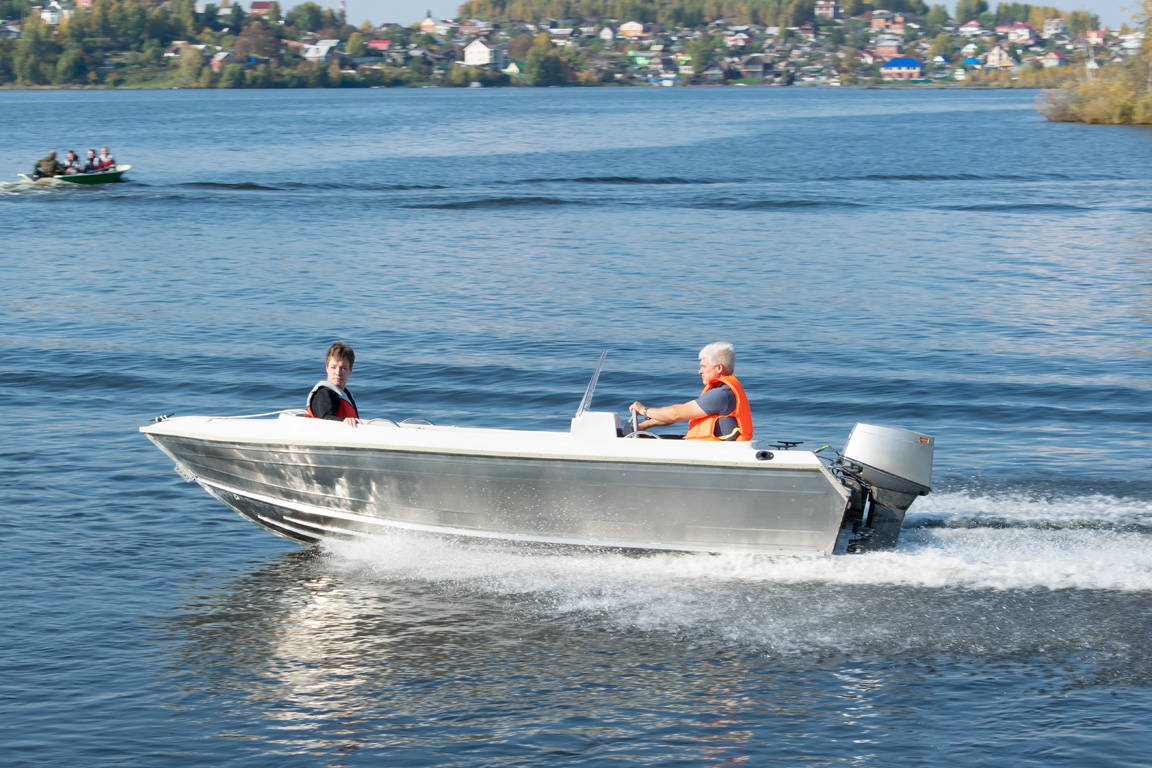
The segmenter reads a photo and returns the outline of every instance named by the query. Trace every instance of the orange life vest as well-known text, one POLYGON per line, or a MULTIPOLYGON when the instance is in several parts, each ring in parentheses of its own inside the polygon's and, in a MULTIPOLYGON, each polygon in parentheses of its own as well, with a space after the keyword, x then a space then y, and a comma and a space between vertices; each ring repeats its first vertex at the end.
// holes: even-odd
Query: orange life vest
POLYGON ((711 440, 716 441, 724 440, 749 441, 753 435, 753 424, 747 399, 742 387, 734 375, 729 374, 712 381, 707 384, 701 394, 722 385, 727 385, 735 395, 736 403, 734 408, 730 413, 709 415, 689 420, 689 429, 685 439, 711 440), (728 435, 718 436, 714 435, 717 422, 723 417, 734 417, 738 423, 736 429, 728 435))
POLYGON ((313 397, 318 390, 322 388, 328 388, 339 396, 340 402, 336 414, 337 418, 341 419, 350 418, 359 418, 357 409, 349 394, 326 381, 321 381, 316 384, 311 391, 307 399, 307 416, 318 418, 312 411, 310 406, 313 397))

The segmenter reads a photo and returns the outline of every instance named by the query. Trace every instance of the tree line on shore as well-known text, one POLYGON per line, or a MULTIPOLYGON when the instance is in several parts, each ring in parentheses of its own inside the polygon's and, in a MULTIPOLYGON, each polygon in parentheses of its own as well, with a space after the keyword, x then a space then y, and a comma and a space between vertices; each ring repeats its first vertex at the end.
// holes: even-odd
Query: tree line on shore
MULTIPOLYGON (((20 39, 0 39, 0 85, 28 86, 246 87, 333 87, 354 84, 402 85, 419 82, 422 71, 383 72, 365 82, 348 82, 335 62, 309 63, 283 44, 297 40, 306 33, 344 41, 359 38, 361 46, 369 31, 347 24, 342 14, 312 2, 301 3, 283 16, 275 2, 266 18, 250 16, 237 3, 223 16, 213 3, 197 13, 194 0, 173 0, 158 7, 149 0, 96 0, 90 8, 78 8, 57 26, 41 20, 36 7, 25 13, 20 39), (238 61, 215 71, 209 66, 204 50, 231 50, 238 61), (173 55, 173 44, 179 41, 190 42, 173 55)), ((0 0, 0 18, 18 18, 27 9, 23 0, 0 0)))
MULTIPOLYGON (((646 0, 466 0, 459 7, 459 17, 491 20, 560 19, 583 18, 628 20, 674 28, 697 28, 719 19, 734 24, 754 24, 784 28, 796 26, 815 18, 815 0, 673 0, 669 3, 646 0)), ((1078 10, 1066 13, 1055 7, 1016 2, 999 4, 993 12, 986 0, 957 0, 955 20, 961 23, 975 19, 989 27, 998 22, 1027 22, 1037 29, 1043 28, 1044 19, 1062 17, 1074 35, 1090 29, 1095 20, 1094 15, 1087 11, 1078 10)), ((927 24, 939 26, 951 18, 944 4, 931 5, 922 0, 837 0, 841 17, 856 16, 870 9, 882 9, 924 19, 927 24)))
MULTIPOLYGON (((264 18, 247 14, 238 3, 224 13, 212 3, 197 11, 194 0, 173 0, 158 6, 150 0, 97 0, 88 8, 79 8, 57 26, 48 25, 25 0, 0 0, 0 18, 24 18, 20 39, 0 39, 0 85, 20 87, 50 86, 147 87, 317 87, 445 85, 507 85, 509 76, 494 70, 452 66, 463 55, 459 42, 444 41, 413 27, 390 26, 386 33, 365 22, 360 28, 349 24, 342 13, 307 1, 283 13, 275 2, 264 18), (367 42, 382 34, 391 41, 393 51, 420 47, 433 55, 388 62, 350 72, 336 61, 312 62, 300 57, 300 39, 338 39, 350 57, 364 57, 367 42), (232 63, 212 68, 204 51, 232 51, 232 63), (177 41, 192 43, 175 49, 177 41)), ((580 0, 467 0, 460 7, 460 16, 508 24, 515 20, 591 18, 636 20, 680 30, 706 26, 715 20, 786 28, 814 18, 814 0, 580 0)), ((1152 123, 1152 0, 1144 0, 1136 20, 1147 32, 1142 49, 1122 64, 1106 66, 1091 80, 1087 71, 1077 72, 1073 82, 1047 95, 1043 110, 1050 119, 1113 123, 1152 123)), ((509 47, 513 59, 525 59, 526 83, 538 85, 573 84, 595 85, 613 81, 611 73, 587 68, 586 51, 561 51, 544 36, 519 35, 509 47)), ((1097 21, 1088 13, 1020 3, 1002 3, 992 12, 985 0, 958 0, 956 21, 970 15, 990 27, 1002 22, 1023 21, 1039 27, 1045 18, 1064 17, 1074 35, 1082 33, 1097 21)), ((904 12, 921 22, 921 33, 930 34, 952 21, 944 5, 927 5, 924 0, 877 0, 888 10, 904 12)), ((684 41, 685 50, 701 65, 721 54, 717 36, 704 35, 684 41)), ((1007 71, 988 71, 974 80, 991 85, 1010 83, 1007 71)), ((871 9, 861 0, 840 0, 845 14, 871 9)), ((1015 84, 1045 85, 1042 74, 1023 72, 1015 84)), ((947 35, 939 34, 941 45, 950 45, 947 35)))
POLYGON ((1088 75, 1057 90, 1047 92, 1041 110, 1048 119, 1059 122, 1081 122, 1097 124, 1152 124, 1152 0, 1143 0, 1133 18, 1145 34, 1140 51, 1119 66, 1109 66, 1092 75, 1088 75))

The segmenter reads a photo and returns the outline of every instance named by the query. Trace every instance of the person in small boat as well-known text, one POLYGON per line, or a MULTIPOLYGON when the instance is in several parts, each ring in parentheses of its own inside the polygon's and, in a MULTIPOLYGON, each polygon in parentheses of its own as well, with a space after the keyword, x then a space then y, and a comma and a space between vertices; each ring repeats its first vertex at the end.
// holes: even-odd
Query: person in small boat
POLYGON ((32 176, 33 179, 44 178, 49 178, 64 174, 65 170, 65 166, 56 159, 56 153, 54 150, 49 152, 47 156, 36 163, 32 176))
POLYGON ((106 169, 111 170, 115 169, 116 161, 114 157, 110 152, 107 146, 101 147, 101 152, 99 156, 100 161, 104 165, 106 169))
POLYGON ((686 421, 690 422, 686 439, 721 441, 747 441, 752 439, 753 425, 747 398, 741 385, 733 374, 735 361, 734 346, 725 342, 713 342, 699 352, 700 372, 704 388, 699 398, 684 403, 660 407, 648 407, 637 401, 628 408, 645 419, 636 426, 640 430, 686 421))
POLYGON ((83 173, 99 173, 104 171, 105 167, 103 163, 96 154, 95 149, 89 149, 84 164, 83 173))
POLYGON ((71 175, 79 174, 84 172, 84 163, 73 150, 68 150, 66 155, 65 166, 65 175, 71 175))
POLYGON ((342 342, 336 342, 329 348, 326 359, 327 379, 317 383, 309 394, 307 404, 307 415, 314 418, 343 421, 350 426, 356 427, 363 423, 359 417, 355 401, 346 385, 354 363, 354 350, 342 342))

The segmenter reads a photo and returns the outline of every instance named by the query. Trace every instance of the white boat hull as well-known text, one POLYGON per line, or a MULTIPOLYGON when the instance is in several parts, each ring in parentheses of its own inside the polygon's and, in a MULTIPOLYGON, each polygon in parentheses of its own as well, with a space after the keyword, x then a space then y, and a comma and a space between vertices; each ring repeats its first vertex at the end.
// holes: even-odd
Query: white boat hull
POLYGON ((845 520, 851 493, 810 451, 765 451, 754 442, 726 443, 617 437, 612 414, 585 414, 587 423, 567 433, 445 427, 375 421, 359 428, 285 413, 273 419, 187 417, 168 419, 141 430, 174 460, 182 477, 193 479, 239 514, 278 534, 308 544, 328 538, 371 535, 397 528, 463 536, 627 549, 824 555, 832 553, 845 520))

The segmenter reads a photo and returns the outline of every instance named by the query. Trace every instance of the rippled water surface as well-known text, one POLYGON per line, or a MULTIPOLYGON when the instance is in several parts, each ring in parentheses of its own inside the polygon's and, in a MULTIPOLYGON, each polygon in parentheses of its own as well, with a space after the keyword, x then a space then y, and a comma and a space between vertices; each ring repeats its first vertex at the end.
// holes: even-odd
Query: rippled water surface
POLYGON ((1043 123, 1028 92, 719 89, 283 92, 0 92, 1 176, 12 179, 48 150, 107 145, 132 168, 124 184, 95 188, 0 183, 3 280, 0 284, 0 370, 11 401, 0 443, 1 584, 0 731, 7 759, 18 765, 281 766, 787 763, 791 765, 1147 766, 1152 712, 1152 408, 1152 131, 1043 123), (628 402, 677 403, 696 394, 696 350, 718 337, 734 342, 760 436, 839 447, 857 420, 907 426, 937 437, 933 493, 913 507, 896 551, 829 559, 599 553, 401 536, 307 552, 256 528, 180 478, 136 428, 159 413, 253 413, 300 406, 335 338, 357 348, 352 388, 366 415, 487 426, 566 428, 601 348, 610 348, 594 407, 622 411, 628 402))

